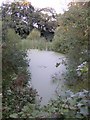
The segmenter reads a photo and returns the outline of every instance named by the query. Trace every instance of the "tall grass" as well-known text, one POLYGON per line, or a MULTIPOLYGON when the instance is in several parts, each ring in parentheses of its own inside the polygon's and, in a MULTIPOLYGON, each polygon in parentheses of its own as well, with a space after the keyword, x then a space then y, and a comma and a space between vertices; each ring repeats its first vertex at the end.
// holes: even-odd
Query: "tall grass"
POLYGON ((23 39, 20 43, 20 47, 22 50, 33 49, 46 50, 53 50, 52 47, 52 43, 50 42, 48 42, 42 38, 37 40, 23 39))

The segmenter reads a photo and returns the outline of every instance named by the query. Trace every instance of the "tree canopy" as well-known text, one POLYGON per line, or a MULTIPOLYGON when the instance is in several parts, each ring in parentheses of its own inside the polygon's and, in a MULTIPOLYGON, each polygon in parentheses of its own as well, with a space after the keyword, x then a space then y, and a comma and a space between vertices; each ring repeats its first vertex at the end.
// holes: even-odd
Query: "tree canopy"
POLYGON ((88 38, 89 24, 88 26, 89 21, 88 8, 89 3, 85 2, 77 3, 74 2, 69 4, 69 10, 67 11, 62 15, 58 15, 57 20, 58 18, 58 23, 59 25, 56 30, 53 43, 54 49, 55 50, 59 52, 66 53, 68 57, 68 63, 69 67, 68 70, 69 76, 68 76, 70 81, 71 79, 71 85, 73 80, 74 83, 74 81, 82 79, 83 80, 87 79, 87 73, 84 68, 83 71, 80 76, 77 73, 78 66, 84 63, 84 61, 87 65, 88 59, 88 38), (85 74, 82 73, 86 72, 85 73, 85 74))
POLYGON ((50 8, 39 9, 35 9, 31 4, 30 2, 12 2, 11 4, 5 3, 7 4, 2 4, 2 8, 1 6, 2 12, 2 19, 5 23, 3 25, 3 32, 6 28, 7 27, 14 28, 17 34, 18 33, 22 38, 26 38, 32 30, 34 28, 39 28, 37 29, 41 32, 41 36, 45 37, 47 40, 49 35, 49 39, 51 34, 51 40, 54 34, 54 32, 57 26, 56 15, 56 13, 54 9, 50 8))

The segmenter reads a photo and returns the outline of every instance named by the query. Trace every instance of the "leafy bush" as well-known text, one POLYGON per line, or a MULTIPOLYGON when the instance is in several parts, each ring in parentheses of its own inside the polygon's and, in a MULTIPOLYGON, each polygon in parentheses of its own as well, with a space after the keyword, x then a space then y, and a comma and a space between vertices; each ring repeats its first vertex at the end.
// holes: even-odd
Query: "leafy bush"
POLYGON ((23 87, 22 89, 18 90, 16 88, 11 84, 9 88, 7 89, 7 93, 5 94, 4 92, 3 105, 3 114, 2 112, 3 118, 8 118, 12 117, 12 119, 14 115, 14 117, 17 116, 17 118, 18 118, 22 115, 17 113, 21 113, 27 104, 28 103, 32 105, 35 104, 35 98, 37 93, 36 90, 32 89, 32 87, 30 86, 26 87, 28 86, 23 87), (14 87, 12 90, 11 86, 13 86, 14 87))
POLYGON ((26 55, 27 57, 26 53, 20 50, 18 44, 20 40, 21 40, 19 35, 17 35, 13 29, 8 29, 6 35, 5 39, 7 39, 3 42, 2 49, 2 69, 3 85, 4 90, 6 86, 8 86, 10 81, 14 79, 12 78, 19 76, 17 75, 23 72, 26 74, 28 74, 27 68, 28 64, 28 63, 26 59, 26 55))
POLYGON ((68 58, 68 62, 67 71, 66 79, 69 85, 70 84, 75 85, 76 82, 81 80, 82 81, 88 80, 87 75, 88 77, 88 72, 87 72, 84 70, 88 68, 86 67, 81 70, 79 70, 77 71, 78 67, 84 63, 85 62, 89 63, 88 62, 88 53, 87 49, 88 43, 88 29, 89 31, 88 22, 89 17, 88 14, 88 3, 85 2, 84 4, 82 3, 76 3, 70 4, 69 9, 70 10, 66 11, 63 15, 58 15, 57 17, 59 26, 58 27, 55 32, 55 34, 53 42, 54 50, 59 52, 66 53, 68 58), (82 75, 78 75, 77 72, 79 73, 82 75))
POLYGON ((7 29, 7 33, 5 33, 5 41, 3 41, 2 50, 3 54, 2 55, 2 66, 3 64, 2 73, 2 78, 3 96, 2 102, 3 108, 3 118, 8 118, 14 114, 16 116, 17 113, 22 111, 22 108, 29 102, 30 104, 34 104, 35 102, 36 90, 34 90, 30 85, 28 88, 28 80, 30 80, 30 74, 28 70, 27 69, 28 65, 27 56, 26 52, 21 50, 18 45, 21 40, 19 35, 17 35, 13 29, 7 29))
POLYGON ((35 29, 33 29, 31 33, 27 36, 27 39, 32 40, 38 39, 36 40, 40 39, 40 34, 39 30, 35 29))
POLYGON ((57 118, 63 118, 63 120, 68 118, 70 119, 75 118, 79 119, 78 118, 82 120, 82 119, 87 120, 87 119, 89 116, 88 106, 89 108, 90 106, 90 101, 89 99, 90 95, 89 91, 83 90, 80 92, 74 94, 72 91, 69 90, 67 91, 61 95, 60 94, 56 100, 51 100, 51 101, 48 105, 44 107, 44 111, 49 113, 49 117, 52 117, 52 115, 56 117, 57 118))
POLYGON ((90 108, 90 101, 89 99, 90 95, 89 91, 86 91, 85 89, 80 92, 74 93, 73 92, 69 90, 62 94, 63 95, 56 96, 58 97, 54 100, 49 101, 49 103, 45 106, 42 107, 38 106, 34 105, 36 104, 32 104, 28 102, 26 104, 22 109, 22 111, 17 113, 16 112, 10 115, 12 119, 13 118, 20 118, 18 117, 23 118, 49 118, 65 120, 69 119, 73 119, 73 118, 77 120, 79 119, 80 120, 87 120, 89 117, 89 109, 87 108, 90 108))
POLYGON ((65 31, 64 25, 62 28, 61 26, 57 28, 55 32, 55 37, 54 35, 53 43, 52 41, 54 51, 66 54, 67 52, 68 54, 69 47, 68 42, 65 36, 67 36, 66 29, 65 31))

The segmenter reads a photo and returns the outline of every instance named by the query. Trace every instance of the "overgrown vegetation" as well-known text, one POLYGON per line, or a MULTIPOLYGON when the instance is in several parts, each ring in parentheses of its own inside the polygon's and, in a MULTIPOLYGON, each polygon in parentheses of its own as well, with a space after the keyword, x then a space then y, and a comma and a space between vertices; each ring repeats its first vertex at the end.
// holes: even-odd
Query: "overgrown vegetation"
MULTIPOLYGON (((64 120, 68 118, 74 118, 83 120, 87 120, 89 116, 88 107, 90 104, 90 99, 89 101, 90 94, 87 87, 88 83, 88 52, 87 48, 88 44, 88 35, 89 27, 88 22, 89 18, 88 11, 88 5, 90 3, 73 3, 69 5, 69 10, 62 14, 56 15, 54 9, 49 9, 49 11, 53 15, 49 16, 46 13, 45 15, 39 10, 35 10, 31 4, 26 2, 22 2, 23 4, 18 2, 14 2, 11 4, 3 4, 2 7, 2 54, 2 76, 3 98, 3 118, 60 118, 64 120), (69 89, 75 89, 73 90, 78 92, 76 93, 69 91, 62 95, 59 93, 56 99, 49 102, 47 106, 41 107, 36 101, 37 92, 31 86, 27 84, 30 79, 30 74, 27 69, 28 65, 27 58, 26 60, 27 55, 25 51, 32 48, 35 49, 53 50, 62 53, 66 54, 68 64, 66 64, 67 69, 67 73, 65 76, 66 84, 70 86, 69 89), (33 24, 37 24, 38 28, 32 29, 34 28, 33 24), (50 42, 53 35, 54 34, 53 42, 50 42), (54 21, 50 20, 54 17, 54 21), (53 32, 55 29, 55 35, 53 32), (28 38, 26 39, 20 39, 22 38, 28 38), (86 88, 88 90, 82 90, 86 88), (25 16, 27 18, 24 20, 25 16), (56 26, 58 22, 58 27, 56 26)), ((48 9, 44 10, 48 11, 48 9)))
POLYGON ((67 11, 62 15, 58 15, 58 18, 59 26, 56 30, 55 35, 53 42, 54 50, 58 52, 61 52, 67 54, 68 66, 67 65, 68 72, 66 76, 67 82, 68 83, 71 85, 72 85, 78 81, 82 83, 83 82, 87 82, 88 78, 88 65, 87 67, 88 61, 88 32, 89 28, 88 23, 89 18, 88 13, 88 4, 90 3, 72 3, 72 5, 71 3, 68 11, 67 11))
POLYGON ((87 120, 89 116, 87 115, 89 115, 88 106, 88 100, 87 98, 89 94, 89 92, 85 90, 83 90, 80 92, 74 94, 72 91, 69 90, 67 91, 61 95, 58 95, 58 98, 56 100, 52 100, 48 105, 44 107, 44 110, 48 112, 49 113, 49 117, 62 118, 62 120, 69 118, 70 120, 71 118, 74 119, 72 118, 78 119, 82 119, 87 120))
POLYGON ((31 33, 28 35, 26 39, 22 39, 22 40, 19 44, 21 49, 24 50, 30 49, 34 49, 47 50, 53 50, 52 43, 53 42, 48 41, 43 37, 40 36, 40 34, 39 30, 35 29, 33 29, 31 33))
POLYGON ((52 42, 46 40, 45 37, 41 37, 40 35, 40 31, 37 29, 33 29, 31 33, 28 35, 26 39, 22 39, 22 41, 20 43, 20 47, 22 50, 33 49, 47 50, 53 50, 52 42))
POLYGON ((44 39, 46 38, 40 38, 39 40, 35 39, 32 40, 24 39, 20 42, 20 47, 22 50, 33 49, 46 50, 53 50, 52 43, 50 42, 48 42, 44 39))
POLYGON ((36 92, 37 91, 33 89, 32 86, 27 87, 28 83, 28 80, 30 80, 30 74, 28 70, 27 71, 28 63, 26 59, 27 56, 25 51, 20 50, 18 45, 21 40, 20 36, 16 34, 14 30, 12 29, 7 29, 7 32, 3 34, 5 34, 5 41, 2 41, 2 67, 3 65, 2 72, 2 79, 3 95, 3 99, 2 103, 3 107, 2 112, 3 110, 3 118, 7 118, 11 116, 11 114, 20 112, 22 109, 27 103, 28 102, 30 102, 30 104, 34 104, 35 102, 36 92))
POLYGON ((87 98, 89 94, 89 92, 85 90, 83 90, 80 92, 74 94, 72 91, 69 90, 67 91, 61 95, 58 95, 56 99, 57 100, 51 100, 48 104, 48 105, 43 107, 35 106, 35 104, 29 104, 31 103, 27 102, 26 107, 25 105, 22 109, 22 112, 15 113, 10 116, 13 118, 48 118, 48 119, 50 118, 57 119, 55 118, 63 120, 72 119, 74 118, 76 120, 80 119, 83 120, 87 120, 89 117, 88 105, 89 103, 87 98))

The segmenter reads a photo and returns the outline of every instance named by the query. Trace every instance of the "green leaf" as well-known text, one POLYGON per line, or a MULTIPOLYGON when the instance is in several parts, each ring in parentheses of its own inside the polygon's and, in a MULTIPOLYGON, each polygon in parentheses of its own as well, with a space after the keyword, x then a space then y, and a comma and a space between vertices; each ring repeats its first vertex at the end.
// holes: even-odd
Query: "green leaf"
POLYGON ((84 115, 84 116, 88 115, 88 108, 86 107, 80 107, 80 113, 84 115))
POLYGON ((16 113, 14 113, 9 116, 12 118, 18 118, 18 114, 16 113))

